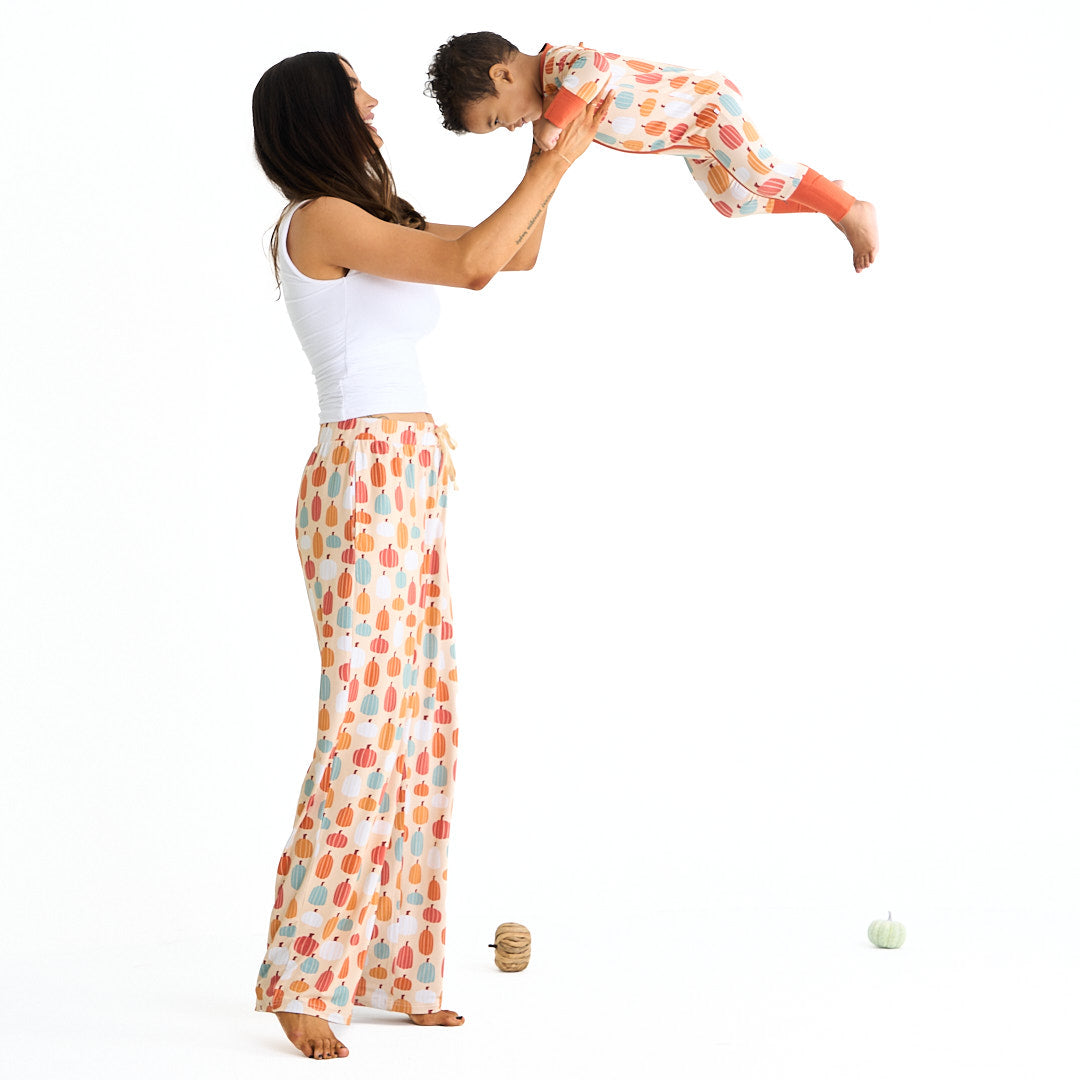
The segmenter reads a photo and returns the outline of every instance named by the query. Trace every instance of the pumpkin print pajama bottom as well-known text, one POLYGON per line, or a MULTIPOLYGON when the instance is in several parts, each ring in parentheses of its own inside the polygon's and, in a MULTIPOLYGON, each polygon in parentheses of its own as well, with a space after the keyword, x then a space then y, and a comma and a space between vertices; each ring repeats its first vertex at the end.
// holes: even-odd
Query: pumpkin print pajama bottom
POLYGON ((719 93, 713 93, 709 102, 692 117, 690 140, 699 148, 695 151, 684 148, 679 151, 696 182, 716 210, 726 217, 742 217, 760 213, 821 212, 835 222, 844 216, 855 200, 852 195, 805 164, 775 159, 745 112, 741 93, 733 82, 718 74, 713 79, 723 81, 719 93))
POLYGON ((444 539, 452 440, 442 425, 368 416, 323 423, 302 476, 296 507, 295 534, 321 656, 317 738, 313 758, 301 784, 293 827, 279 860, 265 956, 256 983, 256 1011, 298 1012, 348 1024, 355 1005, 409 1014, 441 1009, 448 843, 458 740, 455 699, 457 673, 444 539))

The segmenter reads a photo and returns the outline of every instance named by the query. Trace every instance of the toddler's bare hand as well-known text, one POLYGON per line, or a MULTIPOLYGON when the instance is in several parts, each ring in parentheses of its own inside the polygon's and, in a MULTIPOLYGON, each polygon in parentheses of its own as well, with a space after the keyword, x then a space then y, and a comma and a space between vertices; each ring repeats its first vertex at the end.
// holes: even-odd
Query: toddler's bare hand
POLYGON ((550 150, 554 148, 558 140, 562 130, 545 118, 541 117, 533 123, 533 139, 542 150, 550 150))

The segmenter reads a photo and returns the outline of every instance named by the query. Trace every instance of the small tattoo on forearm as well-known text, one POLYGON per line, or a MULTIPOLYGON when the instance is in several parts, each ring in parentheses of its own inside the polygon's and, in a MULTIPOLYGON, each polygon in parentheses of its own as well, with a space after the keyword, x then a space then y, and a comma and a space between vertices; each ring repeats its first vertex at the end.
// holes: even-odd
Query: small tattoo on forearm
POLYGON ((528 223, 525 230, 516 240, 516 244, 520 244, 522 240, 526 237, 529 231, 544 211, 548 203, 554 192, 553 190, 543 201, 540 208, 528 223))

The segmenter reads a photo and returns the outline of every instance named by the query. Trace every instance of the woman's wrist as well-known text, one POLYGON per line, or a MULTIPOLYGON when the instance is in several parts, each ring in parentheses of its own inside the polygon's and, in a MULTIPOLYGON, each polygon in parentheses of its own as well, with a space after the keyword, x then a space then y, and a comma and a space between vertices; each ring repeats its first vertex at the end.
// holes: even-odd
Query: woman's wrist
POLYGON ((551 171, 556 179, 560 179, 570 167, 573 162, 557 149, 541 150, 530 158, 530 167, 538 165, 551 171))

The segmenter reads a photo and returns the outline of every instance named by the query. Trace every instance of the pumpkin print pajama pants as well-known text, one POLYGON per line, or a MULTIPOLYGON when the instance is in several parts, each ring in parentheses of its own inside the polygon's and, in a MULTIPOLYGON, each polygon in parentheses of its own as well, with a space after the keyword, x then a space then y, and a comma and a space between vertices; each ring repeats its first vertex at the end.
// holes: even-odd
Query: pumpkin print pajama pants
POLYGON ((312 613, 322 667, 315 750, 300 789, 293 826, 278 863, 266 952, 256 980, 256 1011, 299 1012, 347 1024, 356 1005, 408 1014, 441 1009, 448 844, 458 741, 455 700, 457 674, 444 539, 448 486, 455 474, 448 448, 455 445, 442 425, 370 416, 323 423, 301 479, 296 506, 295 535, 312 613))

